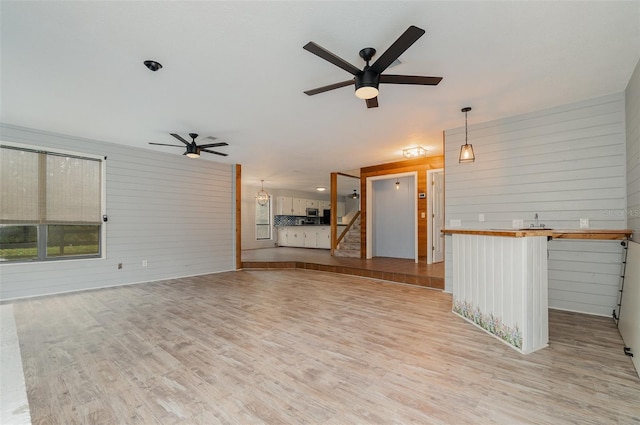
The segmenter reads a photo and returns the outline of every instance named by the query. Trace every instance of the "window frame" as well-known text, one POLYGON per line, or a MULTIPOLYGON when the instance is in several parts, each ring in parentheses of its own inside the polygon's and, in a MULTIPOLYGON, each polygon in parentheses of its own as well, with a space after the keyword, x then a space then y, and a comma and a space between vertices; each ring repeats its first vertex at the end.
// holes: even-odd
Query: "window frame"
POLYGON ((98 250, 98 254, 61 256, 47 257, 48 237, 48 226, 67 225, 75 225, 72 223, 35 223, 31 224, 15 223, 16 226, 24 225, 35 226, 37 234, 37 258, 0 261, 0 265, 4 266, 6 265, 30 263, 42 263, 62 261, 72 261, 76 260, 81 261, 107 259, 107 250, 106 237, 107 233, 106 196, 106 176, 107 156, 85 153, 80 152, 21 143, 9 142, 4 140, 0 140, 0 146, 5 146, 16 149, 61 156, 66 157, 72 157, 99 161, 100 165, 100 214, 98 250))
POLYGON ((268 223, 266 224, 258 224, 258 207, 264 207, 259 204, 257 199, 255 199, 255 215, 254 219, 255 231, 255 240, 260 241, 273 240, 273 225, 272 202, 272 196, 268 194, 268 209, 267 213, 268 223), (268 226, 268 238, 259 238, 258 226, 268 226))

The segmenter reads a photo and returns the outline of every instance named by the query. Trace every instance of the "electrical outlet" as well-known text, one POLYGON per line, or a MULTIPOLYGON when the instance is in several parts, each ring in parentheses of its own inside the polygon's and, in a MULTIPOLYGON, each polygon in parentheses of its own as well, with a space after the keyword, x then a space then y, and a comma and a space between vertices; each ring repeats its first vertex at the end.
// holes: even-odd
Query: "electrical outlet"
POLYGON ((421 212, 421 217, 422 219, 426 218, 426 214, 425 212, 421 212))
POLYGON ((122 263, 118 263, 117 267, 118 269, 122 269, 123 265, 122 263))
POLYGON ((142 260, 142 267, 147 267, 148 264, 146 259, 144 260, 142 260))
POLYGON ((478 221, 480 222, 484 222, 485 220, 485 215, 481 213, 478 216, 478 221))
POLYGON ((580 218, 580 228, 582 229, 589 228, 589 219, 587 218, 580 218))
POLYGON ((520 229, 524 227, 523 219, 513 219, 512 222, 512 228, 520 229))
POLYGON ((450 219, 450 227, 461 227, 461 220, 459 219, 450 219))

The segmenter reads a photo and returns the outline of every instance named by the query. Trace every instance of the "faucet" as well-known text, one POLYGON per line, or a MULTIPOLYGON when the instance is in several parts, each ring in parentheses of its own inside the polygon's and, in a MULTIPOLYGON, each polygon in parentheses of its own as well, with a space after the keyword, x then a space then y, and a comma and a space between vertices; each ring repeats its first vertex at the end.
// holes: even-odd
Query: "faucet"
POLYGON ((539 227, 538 214, 539 213, 535 213, 535 226, 533 227, 539 227))

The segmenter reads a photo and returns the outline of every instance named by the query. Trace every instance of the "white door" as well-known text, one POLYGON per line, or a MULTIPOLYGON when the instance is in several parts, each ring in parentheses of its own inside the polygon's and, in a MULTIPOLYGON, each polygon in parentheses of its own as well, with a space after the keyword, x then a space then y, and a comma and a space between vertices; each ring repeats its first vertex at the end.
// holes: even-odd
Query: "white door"
POLYGON ((441 231, 444 227, 444 178, 443 171, 432 173, 432 212, 431 229, 432 227, 432 262, 435 263, 444 261, 444 236, 441 231))
POLYGON ((625 346, 630 348, 633 355, 632 360, 638 374, 640 377, 640 244, 633 242, 626 242, 629 244, 627 254, 624 285, 622 294, 618 327, 624 342, 625 346))

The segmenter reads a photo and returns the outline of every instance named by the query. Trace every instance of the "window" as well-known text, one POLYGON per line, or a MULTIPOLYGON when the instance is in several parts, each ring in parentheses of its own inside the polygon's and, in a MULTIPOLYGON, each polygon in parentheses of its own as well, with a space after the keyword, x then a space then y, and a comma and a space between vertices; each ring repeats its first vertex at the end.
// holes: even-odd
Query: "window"
POLYGON ((102 216, 102 160, 2 145, 0 149, 0 261, 26 261, 101 256, 102 216))
POLYGON ((267 240, 271 239, 271 196, 269 196, 267 203, 261 206, 256 199, 256 215, 255 219, 256 225, 256 240, 267 240))

